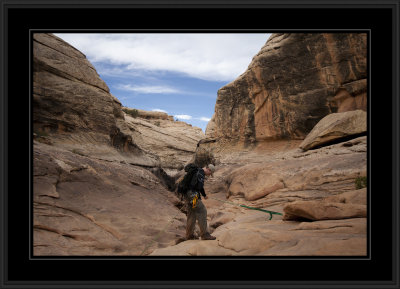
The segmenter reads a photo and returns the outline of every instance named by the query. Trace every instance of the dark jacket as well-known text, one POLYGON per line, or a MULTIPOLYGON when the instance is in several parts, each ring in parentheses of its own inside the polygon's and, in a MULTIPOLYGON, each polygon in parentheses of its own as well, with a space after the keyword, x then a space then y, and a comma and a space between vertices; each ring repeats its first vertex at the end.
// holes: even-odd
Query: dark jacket
MULTIPOLYGON (((201 193, 202 196, 206 197, 206 194, 204 190, 204 186, 205 174, 204 170, 201 168, 199 168, 192 178, 190 185, 190 189, 193 191, 200 193, 201 193)), ((199 199, 201 199, 201 197, 199 194, 199 199)))

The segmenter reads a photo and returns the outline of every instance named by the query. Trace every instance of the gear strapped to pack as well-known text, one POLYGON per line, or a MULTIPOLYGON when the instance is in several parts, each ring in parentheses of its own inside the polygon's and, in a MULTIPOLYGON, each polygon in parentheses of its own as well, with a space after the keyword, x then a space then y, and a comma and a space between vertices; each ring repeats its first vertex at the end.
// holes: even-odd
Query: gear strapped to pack
POLYGON ((196 208, 198 198, 198 194, 196 194, 192 200, 192 208, 196 208))
POLYGON ((187 197, 188 195, 189 202, 193 209, 196 208, 197 203, 199 198, 199 193, 198 193, 194 191, 189 191, 187 197))

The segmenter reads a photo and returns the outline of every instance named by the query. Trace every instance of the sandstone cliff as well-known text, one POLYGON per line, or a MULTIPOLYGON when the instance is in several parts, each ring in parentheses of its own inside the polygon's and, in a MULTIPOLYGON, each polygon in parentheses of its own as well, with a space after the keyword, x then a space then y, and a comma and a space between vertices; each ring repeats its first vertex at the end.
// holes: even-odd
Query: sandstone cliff
POLYGON ((215 108, 215 112, 207 128, 206 133, 207 138, 220 141, 225 139, 247 145, 265 140, 286 138, 297 139, 303 139, 312 129, 320 119, 333 112, 343 112, 349 110, 361 109, 366 110, 367 70, 367 35, 362 33, 315 33, 309 34, 297 33, 272 34, 262 49, 253 59, 247 70, 234 81, 219 90, 215 108))

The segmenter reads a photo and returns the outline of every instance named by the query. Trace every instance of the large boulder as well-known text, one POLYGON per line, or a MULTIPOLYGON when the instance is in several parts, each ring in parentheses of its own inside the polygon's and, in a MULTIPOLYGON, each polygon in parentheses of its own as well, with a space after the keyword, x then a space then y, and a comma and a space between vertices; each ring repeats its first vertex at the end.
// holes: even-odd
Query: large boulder
POLYGON ((303 201, 297 201, 289 204, 284 207, 284 220, 290 220, 303 219, 315 221, 320 220, 333 220, 355 218, 367 218, 367 193, 366 188, 350 191, 327 197, 321 200, 303 201))
POLYGON ((287 205, 284 209, 285 216, 284 217, 285 220, 301 219, 314 220, 329 220, 367 217, 367 209, 366 205, 349 204, 339 203, 334 203, 315 201, 298 201, 287 205))
POLYGON ((307 150, 343 140, 352 137, 354 138, 367 133, 367 115, 365 111, 359 110, 355 111, 351 111, 339 113, 333 113, 325 117, 317 124, 300 145, 300 149, 307 150))
POLYGON ((280 189, 284 189, 284 185, 281 173, 273 172, 269 166, 264 164, 258 165, 250 164, 233 171, 229 178, 230 180, 229 195, 242 195, 246 200, 251 201, 262 198, 271 193, 280 189))

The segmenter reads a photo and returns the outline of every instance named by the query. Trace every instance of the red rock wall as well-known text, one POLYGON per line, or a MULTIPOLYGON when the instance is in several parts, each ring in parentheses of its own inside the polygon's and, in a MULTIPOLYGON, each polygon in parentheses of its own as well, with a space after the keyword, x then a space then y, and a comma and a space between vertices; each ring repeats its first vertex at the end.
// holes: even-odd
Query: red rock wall
POLYGON ((351 110, 359 108, 366 110, 367 46, 367 35, 363 33, 290 33, 288 34, 273 34, 261 50, 253 59, 246 72, 240 76, 234 81, 219 90, 214 115, 208 126, 206 133, 207 138, 227 138, 248 144, 263 140, 284 138, 303 139, 321 118, 333 112, 351 110), (340 88, 347 91, 347 102, 339 101, 334 98, 340 88), (357 82, 359 95, 353 91, 352 82, 357 82))

